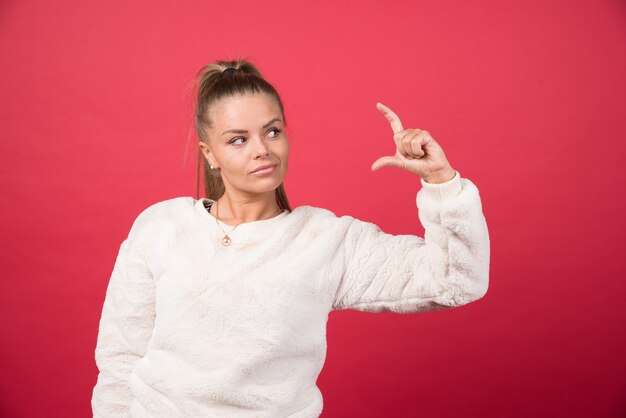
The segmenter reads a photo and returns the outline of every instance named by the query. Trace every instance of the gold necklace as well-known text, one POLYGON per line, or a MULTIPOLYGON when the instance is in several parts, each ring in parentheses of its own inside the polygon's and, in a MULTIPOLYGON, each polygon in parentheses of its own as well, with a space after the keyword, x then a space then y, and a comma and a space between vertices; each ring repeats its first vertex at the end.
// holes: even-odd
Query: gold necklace
MULTIPOLYGON (((232 232, 237 226, 241 225, 241 223, 236 225, 231 229, 229 233, 226 232, 221 226, 218 221, 219 219, 219 208, 217 200, 215 202, 216 209, 216 213, 215 217, 216 219, 216 223, 224 233, 225 234, 223 238, 222 239, 222 243, 225 247, 230 245, 232 241, 228 234, 232 232)), ((281 209, 279 208, 278 208, 280 213, 281 209)))

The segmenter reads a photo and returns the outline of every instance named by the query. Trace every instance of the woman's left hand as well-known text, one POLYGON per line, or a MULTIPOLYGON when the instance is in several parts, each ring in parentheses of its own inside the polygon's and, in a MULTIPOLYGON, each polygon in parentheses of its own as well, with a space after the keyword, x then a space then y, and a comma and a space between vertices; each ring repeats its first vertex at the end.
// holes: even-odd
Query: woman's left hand
POLYGON ((389 121, 394 133, 393 138, 396 144, 396 153, 392 156, 385 156, 377 159, 370 168, 374 171, 386 166, 403 168, 419 176, 429 183, 442 183, 451 180, 456 173, 447 160, 442 149, 427 130, 413 129, 404 129, 398 116, 389 108, 378 101, 377 108, 389 121))

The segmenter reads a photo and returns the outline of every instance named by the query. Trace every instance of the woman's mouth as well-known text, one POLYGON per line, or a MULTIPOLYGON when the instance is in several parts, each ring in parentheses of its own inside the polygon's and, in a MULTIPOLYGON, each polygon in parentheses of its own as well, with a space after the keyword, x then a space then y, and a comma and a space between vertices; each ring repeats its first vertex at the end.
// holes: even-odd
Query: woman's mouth
POLYGON ((250 174, 261 176, 259 175, 263 175, 271 173, 276 170, 277 165, 274 165, 258 170, 255 171, 250 174))

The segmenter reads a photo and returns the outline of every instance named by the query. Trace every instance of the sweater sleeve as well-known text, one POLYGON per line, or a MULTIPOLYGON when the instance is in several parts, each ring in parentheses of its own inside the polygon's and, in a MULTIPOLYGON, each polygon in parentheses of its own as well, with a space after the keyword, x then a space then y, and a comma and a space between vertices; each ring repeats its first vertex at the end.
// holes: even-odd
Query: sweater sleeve
POLYGON ((371 312, 385 312, 410 313, 443 309, 467 304, 484 296, 488 288, 490 245, 487 226, 482 210, 482 204, 477 187, 469 180, 461 177, 457 170, 454 178, 445 183, 433 184, 421 180, 422 188, 417 192, 416 200, 419 216, 425 231, 424 238, 413 235, 393 235, 383 232, 377 225, 352 218, 344 237, 343 247, 345 268, 335 295, 333 310, 348 309, 371 312))
POLYGON ((143 222, 141 214, 135 222, 128 237, 121 244, 107 288, 100 321, 95 354, 95 359, 99 372, 96 385, 93 389, 91 404, 94 417, 127 417, 133 396, 129 386, 129 379, 134 363, 144 355, 154 327, 155 307, 155 289, 153 277, 145 259, 137 248, 136 237, 143 222))

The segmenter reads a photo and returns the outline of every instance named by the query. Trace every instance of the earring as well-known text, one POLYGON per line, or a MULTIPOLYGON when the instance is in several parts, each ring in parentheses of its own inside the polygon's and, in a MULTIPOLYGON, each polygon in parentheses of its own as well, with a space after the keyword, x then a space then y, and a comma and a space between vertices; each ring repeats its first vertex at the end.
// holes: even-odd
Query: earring
POLYGON ((214 168, 213 165, 210 165, 210 168, 213 169, 214 168))

